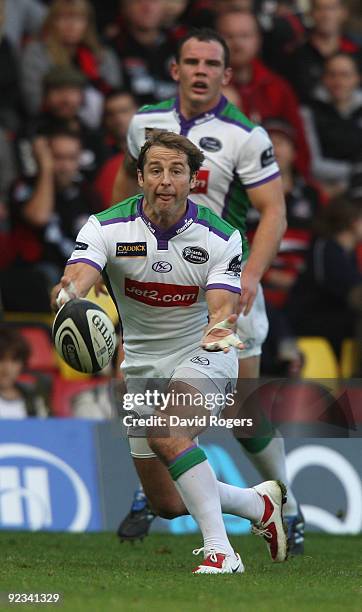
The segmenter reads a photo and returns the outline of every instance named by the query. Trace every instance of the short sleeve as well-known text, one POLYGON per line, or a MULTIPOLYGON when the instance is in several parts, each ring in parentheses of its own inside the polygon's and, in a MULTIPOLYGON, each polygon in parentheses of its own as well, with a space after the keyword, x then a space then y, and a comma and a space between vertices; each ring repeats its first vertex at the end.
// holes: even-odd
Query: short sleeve
POLYGON ((252 130, 248 138, 241 148, 236 171, 244 187, 247 188, 256 187, 274 178, 279 175, 279 168, 276 162, 272 143, 267 133, 263 128, 258 126, 252 130))
POLYGON ((223 289, 237 293, 241 293, 240 284, 240 280, 242 256, 242 245, 240 233, 236 230, 230 237, 227 243, 219 238, 215 238, 206 286, 206 290, 215 289, 223 289))
POLYGON ((66 265, 70 265, 76 263, 85 263, 90 265, 100 271, 101 273, 107 262, 107 247, 103 236, 102 235, 102 229, 99 222, 95 216, 91 216, 87 222, 82 228, 78 234, 73 252, 66 265))

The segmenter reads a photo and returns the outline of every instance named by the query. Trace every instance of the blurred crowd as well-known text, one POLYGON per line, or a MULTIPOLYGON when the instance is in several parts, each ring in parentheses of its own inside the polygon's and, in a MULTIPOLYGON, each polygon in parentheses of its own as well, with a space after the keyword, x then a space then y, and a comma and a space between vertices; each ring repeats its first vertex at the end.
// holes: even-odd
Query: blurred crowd
MULTIPOLYGON (((277 256, 263 281, 271 328, 263 355, 263 371, 268 374, 298 375, 304 361, 296 343, 297 336, 324 336, 339 360, 345 338, 352 338, 361 346, 362 328, 362 87, 362 5, 356 0, 92 0, 0 0, 0 294, 3 325, 0 331, 0 417, 7 416, 6 398, 16 403, 16 415, 46 414, 43 389, 33 404, 18 379, 29 360, 29 347, 17 329, 15 313, 49 313, 49 288, 57 282, 80 229, 89 215, 110 206, 113 181, 125 154, 127 127, 140 105, 159 102, 178 93, 168 70, 178 41, 192 27, 213 27, 224 37, 230 49, 233 78, 223 93, 253 121, 263 125, 270 134, 282 175, 287 206, 288 227, 277 256)), ((251 208, 248 221, 251 241, 258 219, 257 212, 251 208)))

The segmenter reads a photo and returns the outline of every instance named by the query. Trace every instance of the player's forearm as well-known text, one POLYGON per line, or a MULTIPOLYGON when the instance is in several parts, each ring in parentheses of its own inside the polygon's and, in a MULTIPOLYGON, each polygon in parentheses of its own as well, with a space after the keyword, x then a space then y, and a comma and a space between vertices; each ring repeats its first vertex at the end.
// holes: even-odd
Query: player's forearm
POLYGON ((287 226, 284 205, 282 202, 280 207, 276 207, 266 208, 262 213, 253 241, 249 257, 245 265, 243 273, 246 271, 251 274, 259 280, 261 279, 263 275, 270 265, 278 251, 280 243, 287 226))
POLYGON ((76 290, 76 297, 85 297, 88 293, 91 288, 96 282, 100 278, 100 273, 96 269, 91 266, 87 264, 81 263, 77 263, 73 264, 69 263, 65 268, 63 277, 72 282, 76 290))
POLYGON ((34 192, 30 200, 24 207, 23 214, 26 221, 33 225, 41 227, 47 224, 54 209, 54 183, 53 172, 50 170, 42 170, 39 175, 34 192))
POLYGON ((212 290, 207 292, 207 298, 209 313, 209 323, 205 329, 205 333, 215 325, 220 322, 225 320, 232 314, 237 314, 239 310, 239 294, 230 292, 225 290, 212 290))

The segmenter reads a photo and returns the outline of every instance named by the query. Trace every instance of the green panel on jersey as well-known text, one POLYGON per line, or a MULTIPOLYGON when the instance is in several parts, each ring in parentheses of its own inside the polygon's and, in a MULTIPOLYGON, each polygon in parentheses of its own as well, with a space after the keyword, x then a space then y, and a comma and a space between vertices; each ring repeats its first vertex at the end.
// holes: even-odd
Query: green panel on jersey
POLYGON ((149 105, 145 105, 140 108, 137 112, 137 114, 147 113, 148 112, 153 111, 151 112, 156 112, 159 110, 167 110, 172 108, 174 107, 176 98, 173 98, 166 100, 157 104, 149 105))
POLYGON ((239 230, 242 238, 243 254, 243 261, 248 257, 249 251, 249 245, 245 234, 246 232, 246 219, 248 210, 251 204, 247 194, 237 174, 235 174, 232 183, 230 184, 227 196, 227 205, 223 212, 223 219, 235 228, 239 230))
POLYGON ((198 212, 198 219, 204 220, 212 227, 218 230, 228 236, 231 236, 233 232, 237 229, 225 220, 221 219, 218 215, 208 208, 197 204, 198 212))
POLYGON ((116 204, 109 208, 95 215, 99 222, 106 221, 113 219, 120 218, 126 218, 137 213, 137 203, 142 195, 138 194, 140 195, 133 196, 121 202, 116 204))
POLYGON ((245 127, 249 129, 253 129, 256 125, 245 116, 236 106, 229 102, 222 111, 218 117, 226 117, 240 124, 241 127, 245 127))

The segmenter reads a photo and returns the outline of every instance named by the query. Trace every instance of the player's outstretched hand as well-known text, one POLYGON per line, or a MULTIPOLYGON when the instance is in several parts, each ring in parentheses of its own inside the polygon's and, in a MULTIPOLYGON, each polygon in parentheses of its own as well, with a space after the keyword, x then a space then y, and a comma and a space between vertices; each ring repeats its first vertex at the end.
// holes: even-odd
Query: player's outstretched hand
POLYGON ((61 307, 63 305, 71 299, 77 297, 77 292, 73 282, 67 277, 63 276, 58 284, 52 289, 51 294, 51 307, 53 311, 57 312, 61 307))
POLYGON ((235 332, 236 327, 237 315, 233 314, 226 319, 216 324, 206 332, 202 339, 201 344, 202 348, 209 351, 224 351, 225 353, 229 352, 231 346, 242 350, 246 347, 235 332))

